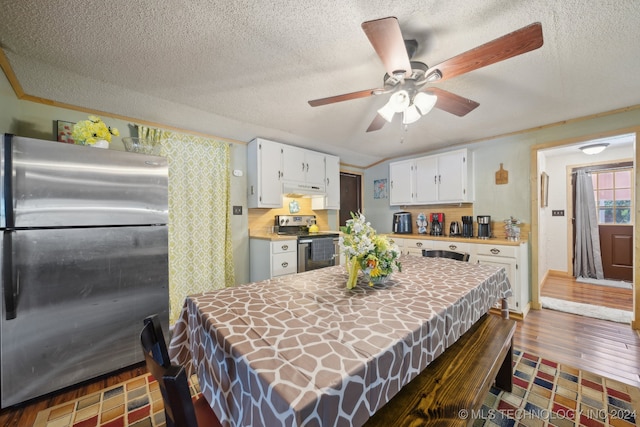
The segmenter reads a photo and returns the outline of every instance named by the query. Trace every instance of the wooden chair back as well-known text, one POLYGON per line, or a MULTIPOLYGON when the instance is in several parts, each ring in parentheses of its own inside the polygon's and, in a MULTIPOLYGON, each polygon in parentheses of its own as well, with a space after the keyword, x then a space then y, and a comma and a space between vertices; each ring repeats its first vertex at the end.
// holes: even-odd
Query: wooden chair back
POLYGON ((423 250, 422 252, 424 257, 440 257, 453 259, 455 260, 468 262, 470 257, 470 253, 452 251, 446 250, 423 250))
POLYGON ((141 333, 141 344, 145 359, 147 370, 158 382, 164 404, 167 427, 201 427, 220 426, 220 423, 206 400, 201 396, 194 401, 191 396, 185 371, 182 366, 171 365, 163 333, 157 316, 153 315, 144 320, 144 326, 141 333))

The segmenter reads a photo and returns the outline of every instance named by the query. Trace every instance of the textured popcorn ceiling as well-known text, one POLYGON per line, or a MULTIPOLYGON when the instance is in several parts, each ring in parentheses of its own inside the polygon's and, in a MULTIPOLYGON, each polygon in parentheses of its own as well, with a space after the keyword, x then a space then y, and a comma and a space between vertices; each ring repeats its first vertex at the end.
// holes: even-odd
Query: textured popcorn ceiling
POLYGON ((340 155, 345 163, 365 166, 384 158, 394 157, 640 104, 640 3, 636 0, 595 1, 587 0, 493 0, 313 1, 109 0, 0 0, 0 45, 26 94, 46 99, 243 141, 259 136, 340 155), (440 87, 480 103, 480 107, 461 118, 435 109, 403 132, 398 119, 377 132, 364 132, 387 96, 372 97, 312 108, 307 100, 381 86, 385 71, 360 26, 363 21, 396 15, 405 38, 416 38, 420 44, 414 59, 433 65, 533 22, 542 22, 545 43, 540 49, 440 83, 440 87))

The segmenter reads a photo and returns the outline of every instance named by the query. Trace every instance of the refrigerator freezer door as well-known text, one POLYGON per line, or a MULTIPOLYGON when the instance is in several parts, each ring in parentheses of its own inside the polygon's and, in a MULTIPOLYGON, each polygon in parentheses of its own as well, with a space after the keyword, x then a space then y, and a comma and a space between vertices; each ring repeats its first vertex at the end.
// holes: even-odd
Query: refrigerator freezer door
POLYGON ((5 135, 2 145, 0 187, 2 206, 0 210, 0 227, 17 228, 158 224, 166 224, 168 216, 168 196, 167 191, 168 171, 166 158, 113 150, 109 150, 5 135))
POLYGON ((143 360, 139 342, 139 334, 146 316, 158 312, 166 331, 168 327, 168 247, 166 226, 20 230, 10 233, 15 281, 15 318, 7 320, 5 292, 3 291, 0 325, 0 403, 3 408, 139 362, 143 360))

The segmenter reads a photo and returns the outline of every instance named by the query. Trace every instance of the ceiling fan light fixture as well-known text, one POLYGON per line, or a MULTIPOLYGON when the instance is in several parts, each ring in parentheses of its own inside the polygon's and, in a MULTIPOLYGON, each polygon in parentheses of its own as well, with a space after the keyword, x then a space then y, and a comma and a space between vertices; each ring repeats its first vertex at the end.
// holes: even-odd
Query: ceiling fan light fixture
POLYGON ((415 104, 413 104, 404 111, 403 116, 403 124, 407 125, 415 122, 421 118, 422 116, 415 104))
POLYGON ((388 123, 392 122, 392 120, 395 114, 395 110, 390 106, 390 102, 387 102, 384 106, 377 111, 380 116, 384 118, 388 123))
POLYGON ((439 80, 442 78, 442 74, 440 70, 436 69, 429 73, 426 77, 426 81, 429 82, 434 82, 439 80))
POLYGON ((424 92, 420 92, 415 95, 413 102, 413 106, 417 107, 421 115, 424 115, 431 111, 435 105, 437 101, 437 95, 429 94, 424 92))
POLYGON ((406 90, 400 90, 392 94, 387 104, 397 113, 403 112, 410 104, 410 96, 406 90))
POLYGON ((578 148, 584 153, 590 155, 598 154, 599 153, 609 146, 609 143, 599 143, 595 144, 592 144, 580 147, 578 148))

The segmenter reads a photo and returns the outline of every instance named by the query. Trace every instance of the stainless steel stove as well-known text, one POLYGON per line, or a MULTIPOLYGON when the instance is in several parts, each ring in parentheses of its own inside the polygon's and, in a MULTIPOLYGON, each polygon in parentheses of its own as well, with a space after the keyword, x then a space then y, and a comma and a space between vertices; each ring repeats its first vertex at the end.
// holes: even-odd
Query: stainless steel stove
POLYGON ((338 244, 339 234, 334 232, 321 232, 313 233, 309 232, 309 227, 316 223, 316 215, 277 215, 275 218, 275 224, 278 229, 277 234, 284 235, 296 236, 298 241, 297 249, 298 253, 298 261, 297 272, 307 271, 339 264, 339 246, 338 244))

